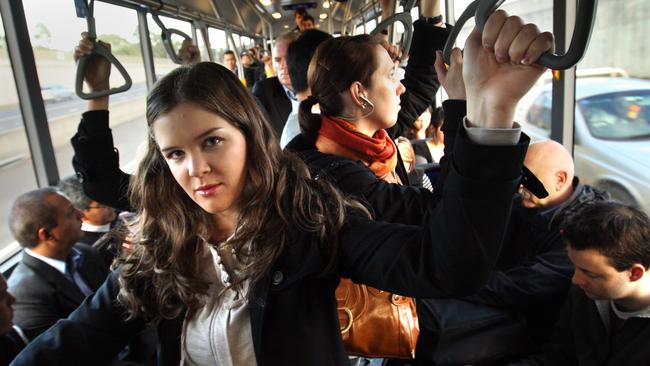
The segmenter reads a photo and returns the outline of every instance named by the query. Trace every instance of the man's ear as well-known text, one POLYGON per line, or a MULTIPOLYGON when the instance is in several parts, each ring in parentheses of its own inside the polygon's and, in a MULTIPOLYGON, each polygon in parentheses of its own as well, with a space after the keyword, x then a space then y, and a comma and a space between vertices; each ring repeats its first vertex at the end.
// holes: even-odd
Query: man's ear
POLYGON ((48 230, 43 227, 42 227, 38 229, 37 233, 39 241, 40 242, 42 242, 47 240, 52 237, 51 236, 48 230))
POLYGON ((629 270, 630 273, 629 278, 631 282, 637 281, 643 277, 645 273, 645 267, 640 264, 637 263, 632 266, 629 270))
POLYGON ((568 178, 568 173, 565 171, 561 170, 557 172, 556 171, 555 177, 556 175, 556 182, 555 187, 554 187, 556 191, 561 191, 566 184, 567 184, 568 178))

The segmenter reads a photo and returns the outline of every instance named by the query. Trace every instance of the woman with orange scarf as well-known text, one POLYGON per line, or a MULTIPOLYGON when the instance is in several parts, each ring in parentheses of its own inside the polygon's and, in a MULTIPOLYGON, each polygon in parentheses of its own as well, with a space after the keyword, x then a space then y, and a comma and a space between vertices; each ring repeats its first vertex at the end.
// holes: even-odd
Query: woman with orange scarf
MULTIPOLYGON (((422 224, 428 215, 438 215, 443 210, 434 210, 437 204, 437 194, 442 190, 457 189, 444 186, 444 178, 437 183, 437 193, 431 194, 425 189, 405 186, 409 183, 400 161, 397 149, 388 132, 396 123, 405 86, 394 78, 394 66, 388 54, 373 37, 362 35, 331 39, 320 45, 310 64, 308 78, 312 96, 301 103, 299 120, 302 134, 286 147, 299 153, 308 164, 315 176, 330 179, 344 192, 354 194, 366 200, 372 208, 376 219, 409 224, 422 224), (315 104, 319 104, 321 115, 314 115, 310 112, 315 104)), ((443 177, 460 173, 478 176, 483 174, 510 179, 511 167, 497 166, 491 163, 499 149, 488 149, 487 145, 505 146, 525 143, 520 138, 520 128, 512 121, 517 103, 544 70, 529 64, 553 46, 551 35, 537 31, 535 26, 518 24, 500 10, 488 20, 483 37, 476 31, 469 37, 466 45, 465 86, 467 90, 467 110, 452 111, 449 120, 463 123, 456 136, 452 156, 443 162, 443 177), (478 155, 481 162, 464 172, 466 150, 478 155)), ((444 215, 438 218, 448 226, 466 227, 468 231, 483 231, 485 222, 470 219, 472 207, 457 207, 470 215, 463 222, 449 221, 444 215)), ((487 186, 485 192, 477 192, 477 196, 489 195, 491 190, 487 186)), ((405 84, 409 85, 408 68, 405 84)))

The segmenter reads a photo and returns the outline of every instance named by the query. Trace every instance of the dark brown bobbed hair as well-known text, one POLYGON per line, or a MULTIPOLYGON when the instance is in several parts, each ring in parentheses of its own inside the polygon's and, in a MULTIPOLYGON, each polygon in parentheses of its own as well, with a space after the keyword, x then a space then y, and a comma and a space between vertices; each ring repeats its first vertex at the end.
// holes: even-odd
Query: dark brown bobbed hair
POLYGON ((339 37, 327 40, 318 47, 310 63, 308 71, 308 81, 312 97, 300 103, 299 116, 299 121, 302 134, 311 139, 316 137, 320 128, 320 117, 311 113, 311 109, 314 104, 319 103, 321 113, 329 116, 338 117, 343 115, 345 106, 344 101, 344 94, 353 82, 357 81, 366 87, 371 87, 371 78, 378 66, 376 48, 381 45, 378 39, 364 33, 363 35, 339 37))
POLYGON ((591 249, 597 251, 608 259, 610 264, 619 272, 627 270, 636 263, 643 265, 646 270, 650 269, 650 219, 644 212, 637 208, 617 201, 598 201, 592 202, 588 201, 579 205, 577 210, 565 219, 560 226, 562 235, 568 242, 569 247, 575 250, 586 250, 591 249))
POLYGON ((149 134, 147 151, 130 185, 130 201, 137 213, 129 231, 134 233, 134 249, 117 261, 122 267, 119 299, 129 310, 130 316, 144 315, 147 320, 154 322, 164 318, 175 318, 187 309, 190 316, 203 306, 209 285, 203 278, 201 256, 205 247, 205 240, 212 241, 213 216, 203 210, 189 197, 175 180, 155 140, 153 125, 157 119, 183 103, 191 104, 220 116, 242 132, 246 140, 247 150, 247 177, 240 201, 241 213, 236 233, 229 242, 238 252, 238 256, 245 264, 240 277, 233 279, 233 287, 241 286, 246 279, 254 283, 265 275, 275 260, 300 232, 312 232, 318 236, 329 259, 323 271, 329 270, 333 264, 338 233, 343 224, 347 207, 363 209, 356 201, 347 200, 332 186, 323 180, 313 181, 305 164, 292 154, 281 150, 272 129, 263 116, 250 93, 229 69, 214 63, 206 62, 176 69, 159 81, 147 97, 147 118, 149 134))

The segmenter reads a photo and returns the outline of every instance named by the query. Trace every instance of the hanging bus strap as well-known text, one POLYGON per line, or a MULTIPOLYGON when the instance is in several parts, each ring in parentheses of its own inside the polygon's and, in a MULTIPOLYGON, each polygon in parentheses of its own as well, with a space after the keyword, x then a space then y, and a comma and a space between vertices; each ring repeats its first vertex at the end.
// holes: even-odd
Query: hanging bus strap
POLYGON ((177 64, 182 65, 183 63, 177 53, 174 49, 172 41, 172 35, 175 34, 187 40, 192 41, 192 37, 188 35, 180 30, 172 28, 168 28, 164 25, 160 19, 157 14, 150 10, 150 13, 154 21, 158 26, 161 30, 161 37, 165 50, 169 57, 173 62, 177 64))
MULTIPOLYGON (((578 8, 575 27, 569 48, 564 55, 558 55, 550 53, 543 54, 537 62, 537 64, 556 70, 563 70, 568 69, 574 66, 583 58, 587 48, 592 31, 596 16, 597 0, 580 0, 578 3, 578 8)), ((472 17, 475 17, 476 26, 482 32, 485 24, 488 18, 505 0, 475 0, 467 7, 455 24, 446 43, 443 53, 444 60, 448 64, 450 63, 451 53, 458 35, 466 21, 472 17)))
POLYGON ((412 20, 410 12, 417 0, 408 0, 403 7, 403 12, 394 14, 388 17, 378 24, 369 34, 375 36, 396 22, 401 22, 404 28, 404 33, 402 47, 402 55, 400 61, 402 64, 406 61, 411 44, 413 33, 412 20))
POLYGON ((77 16, 86 18, 88 31, 90 38, 94 44, 93 50, 90 55, 82 56, 77 63, 75 90, 77 95, 84 100, 88 100, 119 93, 126 91, 132 86, 132 80, 125 68, 110 51, 106 46, 96 41, 96 35, 95 20, 93 15, 94 5, 94 0, 90 0, 89 4, 86 0, 75 0, 75 6, 77 10, 77 16), (110 88, 106 90, 94 91, 87 93, 83 93, 83 82, 86 69, 89 60, 93 57, 99 57, 105 57, 121 74, 125 81, 124 85, 116 88, 110 88))

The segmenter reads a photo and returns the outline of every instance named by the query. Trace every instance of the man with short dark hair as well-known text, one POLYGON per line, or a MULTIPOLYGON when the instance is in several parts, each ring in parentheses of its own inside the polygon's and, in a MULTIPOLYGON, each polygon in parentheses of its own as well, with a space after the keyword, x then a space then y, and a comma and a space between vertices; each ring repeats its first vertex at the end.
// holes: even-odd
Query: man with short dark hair
POLYGON ((235 53, 231 50, 226 50, 223 55, 223 62, 222 60, 223 65, 237 75, 238 75, 237 65, 237 61, 235 53))
POLYGON ((60 319, 67 317, 85 298, 99 287, 108 274, 108 269, 97 251, 84 244, 76 244, 84 236, 81 227, 82 213, 74 207, 69 200, 52 188, 42 188, 25 193, 17 198, 11 210, 9 223, 12 234, 24 249, 23 258, 11 275, 8 282, 9 290, 16 298, 14 320, 24 331, 28 339, 33 339, 60 319))
POLYGON ((292 31, 297 32, 299 32, 303 30, 302 25, 302 19, 307 13, 306 9, 302 8, 299 8, 294 11, 294 19, 296 26, 292 31))
POLYGON ((646 214, 636 208, 616 202, 594 202, 582 205, 562 226, 562 233, 568 244, 569 256, 576 268, 573 278, 574 284, 555 331, 553 341, 544 347, 542 352, 517 364, 535 365, 650 365, 650 349, 647 345, 650 334, 650 227, 650 220, 646 214))
POLYGON ((301 29, 303 32, 307 30, 312 29, 315 27, 315 23, 314 19, 311 15, 307 14, 302 17, 301 21, 301 25, 302 25, 301 29))

